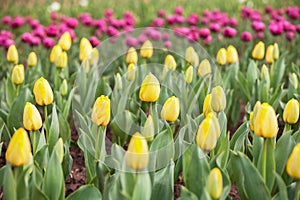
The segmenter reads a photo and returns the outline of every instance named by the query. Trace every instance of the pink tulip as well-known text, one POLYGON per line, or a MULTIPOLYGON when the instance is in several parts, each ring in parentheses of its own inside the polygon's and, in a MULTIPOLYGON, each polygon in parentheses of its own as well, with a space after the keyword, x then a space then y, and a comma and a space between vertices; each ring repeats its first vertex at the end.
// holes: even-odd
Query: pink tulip
POLYGON ((159 9, 157 13, 158 17, 164 17, 165 15, 165 11, 161 9, 160 10, 159 9))
POLYGON ((6 39, 4 43, 4 47, 7 49, 10 47, 8 46, 12 46, 11 45, 16 43, 11 39, 6 39))
POLYGON ((245 42, 248 42, 252 40, 252 36, 250 32, 245 31, 241 33, 241 40, 245 42))
POLYGON ((24 24, 25 22, 25 21, 22 17, 18 16, 16 17, 12 20, 10 25, 12 29, 13 28, 18 28, 24 24))
POLYGON ((106 10, 105 10, 104 14, 106 18, 108 18, 112 17, 112 16, 114 12, 112 9, 108 9, 106 10))
POLYGON ((218 32, 220 30, 221 26, 217 23, 213 23, 209 25, 209 29, 214 32, 218 32))
POLYGON ((164 47, 167 48, 173 47, 172 46, 172 45, 171 41, 165 41, 164 43, 164 47))
POLYGON ((223 29, 223 33, 224 37, 232 38, 236 36, 237 32, 236 29, 232 28, 228 26, 223 29))
POLYGON ((178 15, 182 15, 184 10, 183 9, 181 6, 179 6, 174 9, 174 13, 178 15))
POLYGON ((58 18, 58 13, 54 12, 51 12, 50 16, 52 20, 57 20, 58 18))
POLYGON ((77 19, 73 18, 68 18, 66 21, 66 25, 70 28, 74 29, 75 28, 78 26, 78 22, 77 19))
POLYGON ((165 22, 164 23, 164 19, 162 18, 155 18, 152 23, 151 26, 156 27, 163 27, 165 22))
POLYGON ((295 37, 294 32, 286 32, 286 38, 290 41, 292 41, 294 38, 295 37))
POLYGON ((54 39, 50 38, 51 37, 47 37, 43 39, 43 44, 47 49, 51 49, 54 45, 55 43, 54 39))
POLYGON ((252 24, 253 31, 254 30, 257 32, 263 31, 265 28, 265 24, 263 22, 259 21, 253 21, 252 24))
POLYGON ((99 39, 95 36, 93 36, 89 38, 89 40, 91 44, 93 47, 97 47, 100 43, 99 39))
POLYGON ((11 20, 11 16, 4 16, 2 19, 2 23, 5 24, 9 24, 10 23, 12 19, 11 20))
POLYGON ((199 34, 201 38, 205 38, 209 36, 210 34, 210 30, 207 28, 202 28, 199 30, 199 34))
POLYGON ((53 24, 49 25, 49 26, 45 28, 46 35, 52 37, 56 37, 59 33, 59 32, 55 24, 53 24))
POLYGON ((176 23, 176 19, 174 15, 171 15, 167 17, 167 21, 169 25, 172 25, 176 23))

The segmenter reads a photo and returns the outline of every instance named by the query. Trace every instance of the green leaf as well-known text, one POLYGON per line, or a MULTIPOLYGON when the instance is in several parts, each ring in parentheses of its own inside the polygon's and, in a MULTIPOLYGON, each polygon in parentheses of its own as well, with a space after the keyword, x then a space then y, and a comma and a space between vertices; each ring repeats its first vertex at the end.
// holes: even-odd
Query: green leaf
POLYGON ((253 162, 255 166, 257 166, 260 155, 263 148, 263 138, 258 136, 254 134, 252 135, 253 139, 253 162))
POLYGON ((247 122, 244 122, 243 124, 239 126, 239 127, 233 135, 233 136, 230 141, 230 149, 237 151, 243 151, 244 147, 244 141, 249 131, 247 122))
POLYGON ((6 91, 6 101, 9 107, 11 107, 16 97, 16 90, 15 86, 12 82, 10 78, 8 77, 6 81, 6 85, 5 83, 6 89, 5 87, 6 91))
POLYGON ((151 196, 151 182, 150 177, 148 173, 140 173, 135 176, 137 176, 137 180, 135 185, 133 193, 132 200, 142 200, 140 199, 146 200, 150 200, 151 196))
POLYGON ((59 134, 62 139, 63 139, 64 143, 65 143, 69 145, 70 144, 71 136, 69 123, 67 119, 67 118, 63 117, 65 116, 61 114, 58 115, 59 121, 58 119, 59 123, 59 134))
POLYGON ((4 200, 17 200, 17 195, 16 186, 17 186, 14 178, 12 170, 10 165, 6 165, 5 169, 4 182, 5 183, 4 186, 3 191, 4 189, 4 200))
POLYGON ((120 181, 122 187, 122 191, 120 192, 126 196, 132 196, 133 194, 136 182, 135 183, 136 179, 135 174, 133 173, 128 172, 124 171, 119 173, 120 181))
POLYGON ((101 200, 102 198, 100 191, 95 187, 92 185, 85 185, 83 186, 82 186, 74 192, 67 197, 66 200, 97 200, 101 200))
POLYGON ((198 200, 198 198, 193 192, 189 191, 186 187, 182 186, 181 187, 181 193, 179 198, 177 199, 180 200, 198 200))
POLYGON ((272 65, 270 73, 271 85, 272 88, 277 88, 280 84, 284 75, 285 69, 285 58, 286 54, 282 54, 279 59, 272 65))
POLYGON ((76 88, 73 88, 70 92, 67 100, 64 105, 63 111, 63 115, 65 119, 67 119, 69 114, 72 101, 74 93, 76 88))
POLYGON ((50 156, 56 143, 58 139, 59 135, 59 123, 56 108, 55 104, 54 103, 52 110, 51 119, 52 117, 52 119, 49 131, 49 137, 47 143, 48 141, 49 147, 49 152, 50 156))
MULTIPOLYGON (((275 173, 276 180, 277 186, 278 184, 279 191, 277 197, 279 197, 279 199, 288 199, 287 188, 285 183, 281 176, 277 173, 275 173)), ((273 199, 277 199, 276 197, 273 199)))

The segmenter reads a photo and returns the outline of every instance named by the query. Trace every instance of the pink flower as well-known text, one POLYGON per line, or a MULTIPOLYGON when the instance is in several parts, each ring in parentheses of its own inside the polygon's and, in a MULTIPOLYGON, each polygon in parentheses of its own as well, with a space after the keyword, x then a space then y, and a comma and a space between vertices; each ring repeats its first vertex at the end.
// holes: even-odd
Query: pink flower
POLYGON ((93 36, 89 38, 89 40, 92 46, 95 47, 99 45, 100 43, 99 39, 95 36, 93 36))
POLYGON ((112 16, 114 12, 112 9, 108 9, 106 10, 105 10, 104 14, 106 18, 108 18, 112 17, 112 16))
POLYGON ((12 34, 10 31, 5 30, 1 30, 0 32, 0 36, 2 36, 6 38, 11 38, 12 34))
POLYGON ((31 26, 32 29, 38 28, 36 27, 40 26, 40 24, 38 20, 33 20, 29 21, 29 25, 31 26))
POLYGON ((185 21, 184 17, 180 15, 176 15, 175 18, 176 23, 181 24, 183 24, 185 21))
POLYGON ((58 14, 55 12, 51 12, 50 16, 52 20, 57 20, 58 18, 58 14))
POLYGON ((169 37, 169 33, 165 32, 165 34, 164 32, 162 36, 163 40, 167 41, 165 40, 169 40, 170 36, 169 37))
POLYGON ((137 39, 140 44, 142 44, 148 39, 146 35, 144 34, 140 34, 137 39))
POLYGON ((138 40, 135 38, 131 37, 127 37, 125 41, 126 45, 130 47, 136 47, 138 44, 138 40))
POLYGON ((73 18, 68 18, 66 21, 66 25, 70 28, 74 29, 75 28, 78 26, 78 22, 77 19, 73 18))
POLYGON ((178 27, 173 29, 174 34, 181 37, 184 36, 188 35, 189 31, 189 29, 185 27, 181 27, 181 28, 178 27))
POLYGON ((217 23, 213 23, 209 25, 209 29, 214 32, 218 32, 220 29, 221 28, 219 24, 217 23))
POLYGON ((114 36, 119 34, 119 31, 115 28, 113 26, 109 26, 107 30, 107 34, 110 36, 114 36))
POLYGON ((289 32, 291 31, 287 32, 286 33, 286 38, 290 41, 292 41, 294 38, 295 37, 294 32, 289 32))
POLYGON ((18 28, 24 24, 25 22, 25 21, 22 17, 18 16, 14 18, 11 22, 10 26, 13 28, 18 28))
POLYGON ((7 49, 10 47, 8 46, 12 46, 11 45, 16 43, 11 39, 6 39, 4 43, 4 47, 7 49))
POLYGON ((164 43, 164 47, 167 48, 173 47, 172 46, 172 45, 171 41, 165 41, 164 43))
POLYGON ((210 30, 207 28, 202 28, 199 30, 199 34, 201 38, 205 38, 209 36, 210 34, 210 30))
POLYGON ((164 23, 164 19, 162 18, 155 18, 152 23, 151 26, 156 27, 163 27, 165 22, 164 23))
POLYGON ((37 46, 41 43, 41 39, 38 37, 33 36, 30 42, 30 45, 33 46, 37 46))
POLYGON ((253 21, 252 24, 252 28, 257 32, 263 31, 265 28, 265 24, 263 22, 259 21, 253 21))
POLYGON ((237 32, 236 29, 232 28, 228 26, 223 29, 223 33, 224 37, 232 38, 236 36, 237 32))
POLYGON ((257 32, 256 34, 256 38, 260 39, 264 39, 264 32, 257 32))
POLYGON ((174 15, 171 15, 167 17, 167 21, 169 25, 172 25, 176 23, 176 19, 174 15))
POLYGON ((205 25, 209 23, 210 21, 210 19, 205 17, 201 19, 201 24, 205 25))
POLYGON ((157 13, 158 17, 164 17, 165 15, 165 11, 161 9, 160 10, 159 9, 157 13))
POLYGON ((211 43, 213 39, 211 35, 208 35, 204 40, 204 44, 206 44, 206 45, 211 43))
POLYGON ((274 35, 281 35, 283 33, 284 29, 283 30, 283 25, 279 23, 270 23, 269 27, 268 27, 270 32, 274 35))
POLYGON ((107 31, 106 30, 106 21, 103 19, 99 19, 94 21, 93 22, 93 26, 97 28, 103 32, 107 31))
POLYGON ((267 13, 271 13, 273 10, 272 6, 268 5, 265 7, 266 14, 267 13))
POLYGON ((248 42, 252 40, 252 36, 250 32, 245 31, 241 33, 241 40, 245 42, 248 42))
POLYGON ((32 33, 33 36, 37 36, 42 38, 46 35, 43 27, 41 26, 39 26, 33 30, 32 33))
POLYGON ((29 33, 28 32, 24 32, 21 36, 21 40, 26 43, 30 43, 31 40, 33 36, 29 33))
POLYGON ((296 30, 300 35, 300 24, 299 24, 297 25, 296 26, 296 30))
POLYGON ((182 15, 184 10, 183 9, 181 6, 179 6, 174 9, 174 13, 178 15, 182 15))
POLYGON ((229 25, 233 27, 237 26, 238 23, 237 20, 238 19, 232 18, 230 19, 229 20, 229 25))
POLYGON ((199 21, 199 16, 198 15, 194 13, 194 14, 189 15, 187 19, 187 23, 191 25, 197 25, 198 19, 199 21))
POLYGON ((55 24, 53 24, 49 25, 49 26, 45 28, 46 35, 52 37, 56 37, 57 36, 59 32, 55 24))
POLYGON ((4 16, 2 19, 2 23, 5 24, 9 24, 11 21, 12 20, 10 16, 4 16))
POLYGON ((50 38, 51 37, 47 37, 43 39, 43 45, 48 49, 52 48, 53 47, 55 43, 54 39, 50 38))

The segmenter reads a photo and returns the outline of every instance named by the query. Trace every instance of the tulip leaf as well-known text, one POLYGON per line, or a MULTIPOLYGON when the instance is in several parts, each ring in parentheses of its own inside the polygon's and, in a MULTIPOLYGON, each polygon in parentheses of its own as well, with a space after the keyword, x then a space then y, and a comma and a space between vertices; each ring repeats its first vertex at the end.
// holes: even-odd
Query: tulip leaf
POLYGON ((230 141, 230 149, 237 151, 243 151, 244 147, 244 144, 245 138, 249 131, 247 122, 244 122, 243 124, 239 126, 239 127, 233 135, 233 136, 230 141))
MULTIPOLYGON (((247 86, 249 91, 251 91, 255 82, 258 78, 258 71, 257 66, 254 61, 254 60, 251 59, 247 69, 247 76, 246 74, 247 80, 247 84, 248 82, 247 86)), ((245 84, 244 87, 246 86, 245 84)))
POLYGON ((198 197, 193 193, 186 188, 187 187, 181 186, 181 193, 179 198, 177 199, 180 200, 198 200, 198 197))
POLYGON ((4 178, 4 182, 2 183, 5 183, 3 189, 4 196, 4 200, 17 200, 17 190, 16 192, 17 185, 14 178, 12 170, 10 165, 6 165, 5 170, 4 178))
POLYGON ((140 173, 136 175, 137 180, 136 181, 133 193, 132 200, 142 200, 140 199, 146 200, 150 200, 151 196, 151 186, 152 186, 150 177, 148 173, 140 173))
POLYGON ((69 144, 70 144, 71 136, 70 129, 71 131, 69 124, 67 120, 68 119, 63 116, 65 115, 60 114, 58 115, 59 127, 59 133, 61 138, 63 139, 64 143, 69 144))
POLYGON ((59 124, 58 117, 55 104, 54 104, 52 109, 51 120, 52 118, 51 123, 49 131, 49 138, 47 138, 49 146, 49 153, 51 156, 54 147, 59 137, 59 124))
POLYGON ((64 104, 63 111, 62 110, 64 118, 67 119, 69 115, 72 101, 74 94, 76 88, 73 88, 70 92, 67 100, 64 104))
POLYGON ((92 185, 86 185, 82 186, 74 192, 67 197, 66 200, 79 200, 83 199, 88 200, 93 200, 98 199, 96 200, 101 200, 102 198, 100 191, 95 187, 92 185))
POLYGON ((282 79, 284 75, 285 69, 285 59, 286 53, 283 53, 278 60, 274 63, 273 64, 270 71, 271 87, 273 88, 277 88, 281 83, 282 79))
POLYGON ((253 162, 256 167, 258 165, 259 157, 263 148, 263 138, 258 136, 254 134, 252 135, 253 139, 253 162))
MULTIPOLYGON (((246 87, 247 83, 247 81, 243 75, 242 72, 240 72, 238 73, 238 77, 237 81, 239 85, 239 87, 243 93, 246 98, 247 101, 251 101, 251 92, 250 92, 248 87, 246 87)), ((254 85, 250 86, 253 87, 253 86, 254 85)))
POLYGON ((276 197, 280 197, 278 198, 281 199, 288 199, 287 188, 285 183, 281 176, 277 173, 275 173, 276 181, 279 190, 278 195, 277 194, 274 198, 274 200, 277 199, 279 199, 276 197))
MULTIPOLYGON (((124 194, 126 196, 132 196, 134 191, 136 176, 135 174, 130 172, 123 171, 119 173, 120 181, 122 188, 122 194, 124 194)), ((126 170, 126 166, 122 166, 125 168, 126 170)))
POLYGON ((6 86, 5 91, 6 89, 5 93, 6 91, 6 102, 11 109, 11 107, 16 97, 16 90, 15 86, 12 82, 12 80, 8 77, 6 81, 6 85, 4 86, 6 86))

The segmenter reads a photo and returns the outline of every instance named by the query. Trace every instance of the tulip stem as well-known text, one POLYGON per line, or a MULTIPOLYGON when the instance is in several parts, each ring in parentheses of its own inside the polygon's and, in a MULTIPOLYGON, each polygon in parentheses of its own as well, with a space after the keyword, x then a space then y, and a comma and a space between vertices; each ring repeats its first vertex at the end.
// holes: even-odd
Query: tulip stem
POLYGON ((49 124, 48 119, 47 106, 44 106, 44 115, 45 119, 46 133, 46 139, 48 142, 49 136, 49 124))
POLYGON ((19 96, 20 85, 17 85, 16 88, 16 96, 19 96))
POLYGON ((283 133, 284 133, 291 130, 291 125, 286 123, 284 129, 283 133))
POLYGON ((295 200, 299 200, 299 193, 300 187, 300 183, 299 179, 296 183, 295 192, 295 200))
POLYGON ((37 144, 36 132, 34 131, 30 131, 31 142, 32 142, 33 155, 35 155, 37 146, 36 142, 37 144))
POLYGON ((261 153, 263 153, 262 157, 263 155, 262 160, 262 169, 263 167, 262 172, 262 176, 264 181, 266 182, 266 161, 267 157, 266 159, 267 155, 267 139, 264 139, 263 148, 263 152, 261 153))

